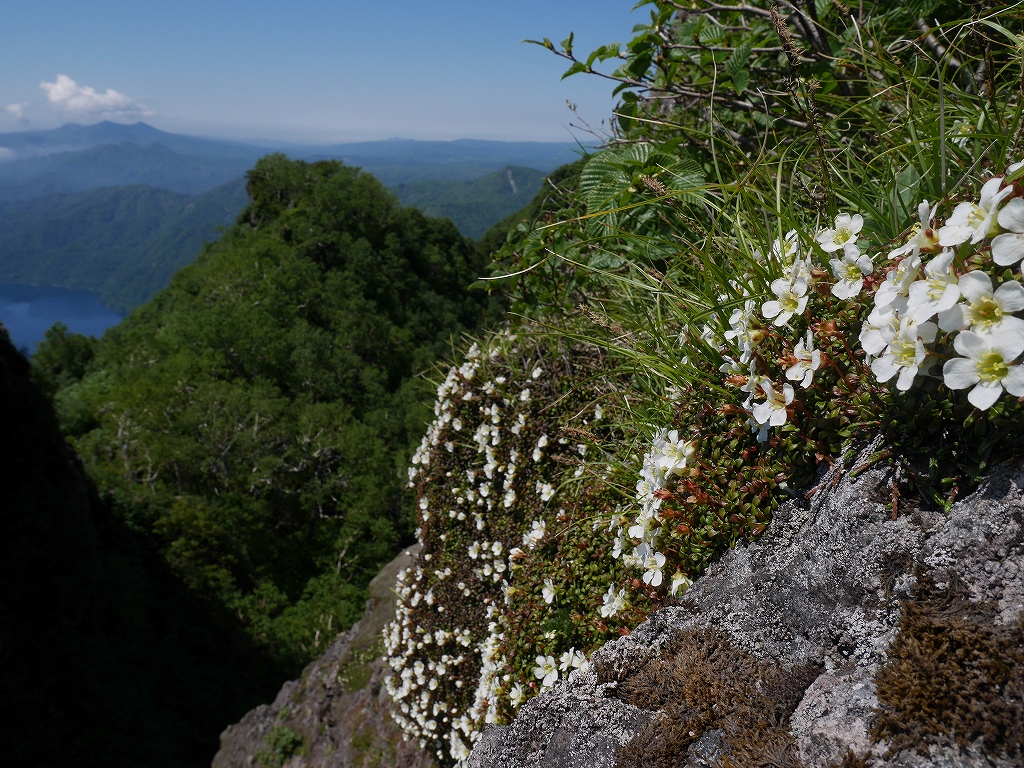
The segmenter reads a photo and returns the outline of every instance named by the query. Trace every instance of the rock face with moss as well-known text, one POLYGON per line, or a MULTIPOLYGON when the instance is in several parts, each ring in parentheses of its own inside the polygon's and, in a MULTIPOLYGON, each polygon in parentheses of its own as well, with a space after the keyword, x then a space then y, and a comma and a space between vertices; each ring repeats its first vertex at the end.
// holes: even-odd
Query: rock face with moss
POLYGON ((468 761, 473 768, 528 766, 794 766, 1019 766, 1024 748, 1024 463, 994 469, 974 494, 955 504, 948 514, 903 501, 892 514, 895 469, 883 463, 864 468, 869 452, 857 459, 832 469, 809 494, 784 504, 761 541, 729 552, 674 605, 658 611, 628 636, 610 643, 593 655, 589 670, 526 703, 512 725, 487 730, 468 761))
POLYGON ((221 736, 221 747, 213 761, 213 768, 279 768, 283 766, 310 768, 430 768, 434 762, 413 744, 405 742, 389 714, 389 702, 381 686, 386 667, 381 659, 381 630, 395 615, 394 583, 399 570, 410 566, 417 548, 411 548, 387 565, 370 584, 370 597, 364 617, 348 631, 340 634, 321 657, 307 666, 299 679, 285 684, 272 704, 253 709, 238 723, 227 728, 221 736))

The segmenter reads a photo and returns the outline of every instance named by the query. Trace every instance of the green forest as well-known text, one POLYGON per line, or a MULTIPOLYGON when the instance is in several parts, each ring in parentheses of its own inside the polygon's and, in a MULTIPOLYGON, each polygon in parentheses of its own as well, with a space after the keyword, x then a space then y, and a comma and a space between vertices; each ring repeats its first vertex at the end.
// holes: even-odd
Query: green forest
MULTIPOLYGON (((430 389, 419 376, 471 331, 499 316, 500 306, 484 291, 471 289, 484 267, 484 254, 451 223, 405 207, 373 177, 335 161, 307 163, 275 155, 262 159, 247 175, 250 202, 233 225, 153 299, 98 341, 52 327, 32 358, 32 378, 53 407, 51 419, 80 459, 95 497, 81 524, 115 531, 90 554, 114 583, 105 599, 107 612, 136 614, 134 634, 113 639, 121 662, 104 661, 110 675, 129 677, 147 701, 168 687, 148 655, 161 649, 138 636, 185 622, 181 611, 196 611, 196 627, 213 625, 208 639, 169 643, 167 669, 177 669, 180 687, 201 686, 200 673, 221 693, 210 700, 217 713, 187 710, 202 693, 193 690, 165 713, 160 707, 142 713, 161 738, 176 741, 162 765, 197 764, 187 754, 212 756, 219 730, 274 690, 362 614, 368 581, 399 547, 413 541, 414 515, 405 487, 407 460, 430 415, 430 389), (178 596, 163 614, 154 591, 173 588, 178 596), (230 646, 247 672, 218 660, 230 646), (141 571, 139 583, 122 584, 127 567, 141 571), (130 550, 111 559, 105 549, 125 544, 130 550)), ((55 642, 89 630, 60 622, 55 642)), ((4 510, 13 514, 35 500, 13 501, 4 510)), ((45 757, 48 743, 42 738, 31 745, 45 757)), ((126 737, 122 761, 138 746, 126 737)), ((51 509, 55 524, 72 510, 51 509)))
MULTIPOLYGON (((0 586, 27 579, 30 590, 0 592, 0 654, 33 662, 7 684, 0 701, 15 704, 34 667, 53 669, 17 720, 33 736, 16 744, 15 763, 44 766, 74 748, 99 765, 192 766, 210 760, 219 730, 275 691, 362 614, 368 581, 405 545, 422 545, 417 565, 399 578, 397 619, 384 631, 388 694, 401 730, 445 766, 463 765, 485 726, 510 722, 524 702, 586 667, 590 653, 679 599, 726 551, 759 539, 783 502, 809 496, 829 468, 876 438, 899 448, 872 455, 897 467, 884 514, 947 509, 999 462, 1024 454, 1024 289, 1018 281, 1024 250, 1024 18, 1018 9, 925 0, 907 4, 802 2, 787 6, 649 0, 633 40, 580 54, 572 40, 534 42, 567 63, 566 76, 601 74, 619 99, 607 146, 516 190, 500 171, 471 193, 527 204, 473 242, 455 226, 481 231, 482 219, 452 222, 406 207, 373 176, 339 162, 263 157, 247 174, 248 203, 235 222, 151 299, 97 341, 54 326, 30 362, 0 348, 0 427, 19 435, 18 460, 3 469, 0 586), (85 684, 71 704, 59 697, 61 663, 85 684), (34 710, 46 707, 67 734, 49 741, 34 710)), ((798 764, 792 744, 754 764, 798 764)), ((436 209, 468 199, 453 185, 436 209)))

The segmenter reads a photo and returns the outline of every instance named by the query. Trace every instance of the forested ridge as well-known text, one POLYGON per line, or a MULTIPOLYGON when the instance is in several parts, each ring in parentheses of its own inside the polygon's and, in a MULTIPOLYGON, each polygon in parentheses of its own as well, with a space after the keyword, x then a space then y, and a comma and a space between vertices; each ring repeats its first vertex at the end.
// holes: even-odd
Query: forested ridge
MULTIPOLYGON (((32 374, 52 442, 58 425, 82 463, 76 492, 82 499, 44 504, 24 493, 5 509, 5 524, 49 514, 45 538, 70 521, 115 533, 95 546, 88 531, 69 567, 107 574, 80 579, 73 594, 89 603, 94 588, 106 591, 98 611, 68 622, 36 614, 22 601, 9 602, 6 616, 48 636, 51 651, 94 633, 114 633, 109 654, 82 651, 81 667, 131 682, 124 690, 89 675, 86 708, 125 706, 128 700, 167 697, 173 689, 195 685, 164 713, 141 706, 139 717, 150 718, 152 746, 167 738, 179 746, 158 758, 139 743, 143 733, 110 740, 109 764, 145 764, 196 765, 213 755, 216 733, 318 653, 362 613, 367 582, 412 534, 414 515, 404 490, 408 457, 430 415, 430 388, 416 375, 500 310, 486 292, 469 288, 483 271, 483 254, 450 223, 402 206, 375 178, 334 161, 307 163, 276 155, 260 160, 248 175, 249 203, 233 226, 173 278, 168 287, 97 341, 54 327, 34 355, 32 374), (150 666, 150 653, 168 653, 167 673, 178 678, 173 686, 150 666), (190 709, 204 694, 199 676, 211 687, 211 707, 190 709), (218 658, 228 652, 250 671, 242 673, 218 658), (135 615, 134 631, 108 616, 135 615), (166 631, 170 650, 145 638, 166 631), (178 627, 195 619, 195 632, 182 640, 178 627), (173 672, 180 659, 197 672, 173 672), (153 590, 167 594, 164 614, 153 590)), ((11 579, 40 578, 42 597, 61 606, 72 594, 49 582, 52 556, 6 561, 11 579)), ((75 734, 113 734, 119 727, 60 702, 52 705, 75 734)), ((79 743, 68 734, 32 748, 52 758, 79 743)), ((7 679, 5 699, 31 686, 23 676, 7 679)), ((15 653, 20 644, 4 636, 2 652, 15 653)), ((6 427, 30 433, 7 417, 6 427)))

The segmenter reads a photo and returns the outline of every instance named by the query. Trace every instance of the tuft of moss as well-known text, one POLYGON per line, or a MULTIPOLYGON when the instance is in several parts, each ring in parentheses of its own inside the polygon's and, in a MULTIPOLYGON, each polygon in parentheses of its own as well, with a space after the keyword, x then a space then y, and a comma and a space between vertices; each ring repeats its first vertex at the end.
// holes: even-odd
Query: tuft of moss
POLYGON ((941 589, 930 576, 919 578, 914 598, 903 605, 901 623, 886 664, 879 670, 876 682, 880 705, 871 735, 877 740, 887 739, 894 750, 911 749, 928 756, 929 746, 948 739, 963 747, 978 741, 989 756, 1016 759, 1024 758, 1024 616, 1006 625, 998 623, 998 607, 991 601, 971 601, 965 584, 955 580, 941 589))
POLYGON ((261 768, 281 768, 296 755, 303 755, 307 753, 308 747, 303 736, 285 725, 275 725, 264 737, 264 742, 268 748, 259 750, 256 755, 256 763, 261 768))
POLYGON ((705 761, 718 762, 724 768, 762 766, 797 768, 801 766, 788 722, 808 685, 816 678, 818 670, 807 665, 788 666, 757 658, 737 646, 726 633, 709 627, 682 631, 662 654, 639 669, 620 673, 600 665, 596 671, 602 683, 619 679, 618 694, 623 701, 645 709, 659 710, 663 713, 619 752, 617 768, 674 768, 686 762, 688 750, 710 744, 717 755, 705 755, 705 761))

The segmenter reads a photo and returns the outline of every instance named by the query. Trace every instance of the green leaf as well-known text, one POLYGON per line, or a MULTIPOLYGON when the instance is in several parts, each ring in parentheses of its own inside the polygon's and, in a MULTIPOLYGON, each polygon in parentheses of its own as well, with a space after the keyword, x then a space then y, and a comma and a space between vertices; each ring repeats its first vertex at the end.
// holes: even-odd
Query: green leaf
POLYGON ((590 68, 585 64, 581 62, 575 62, 560 76, 563 80, 573 75, 581 73, 588 72, 590 68))
POLYGON ((752 49, 752 42, 748 40, 736 46, 729 58, 724 65, 724 70, 727 74, 735 79, 740 72, 743 71, 748 60, 752 49))
POLYGON ((748 85, 750 77, 749 73, 745 70, 741 70, 733 76, 733 83, 737 94, 742 94, 748 85))

